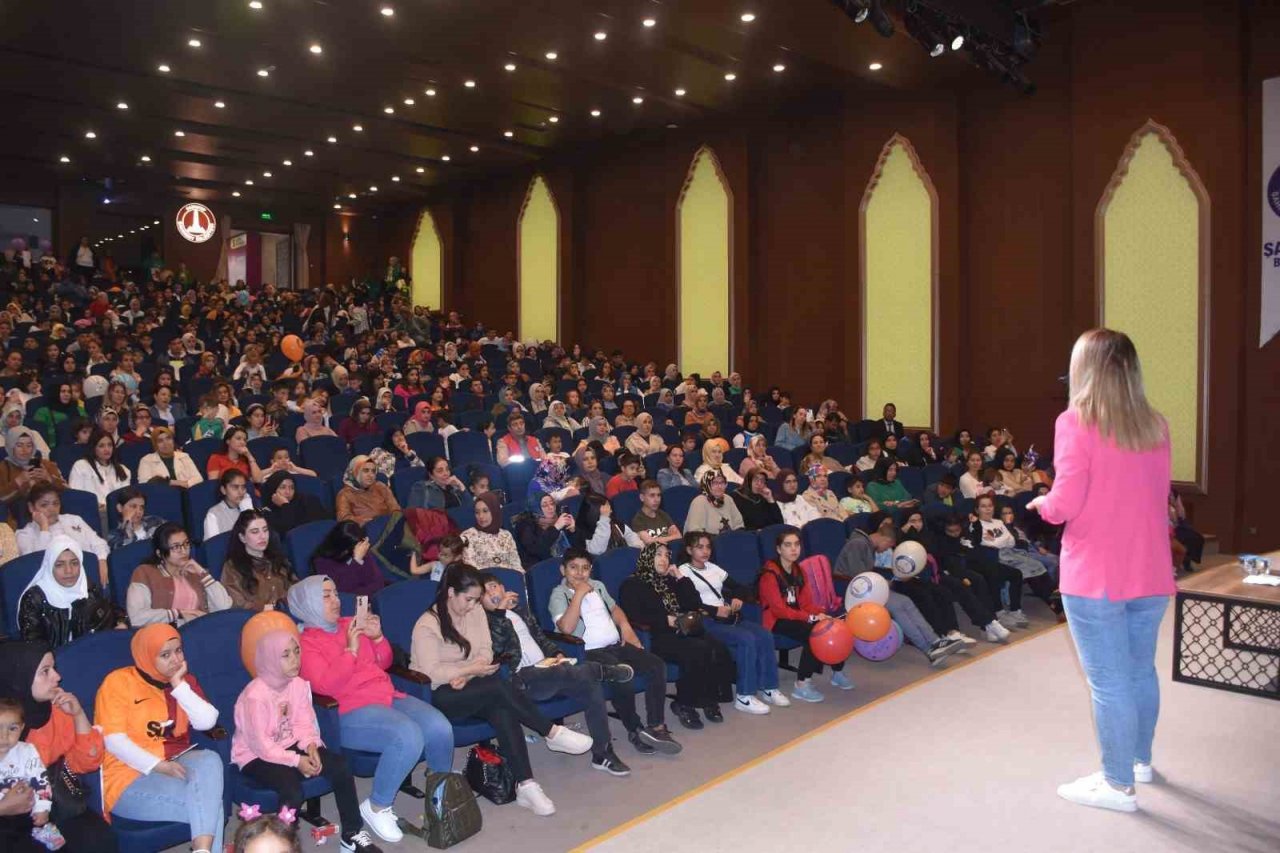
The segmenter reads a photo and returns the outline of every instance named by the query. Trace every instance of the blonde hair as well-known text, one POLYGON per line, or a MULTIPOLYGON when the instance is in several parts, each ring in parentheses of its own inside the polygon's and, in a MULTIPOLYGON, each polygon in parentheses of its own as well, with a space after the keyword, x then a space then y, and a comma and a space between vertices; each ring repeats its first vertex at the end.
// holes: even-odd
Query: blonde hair
POLYGON ((1167 429, 1165 420, 1149 403, 1145 394, 1140 361, 1132 340, 1125 333, 1098 327, 1082 334, 1073 347, 1069 370, 1070 406, 1085 426, 1094 427, 1122 448, 1133 451, 1146 451, 1160 446, 1166 441, 1167 429))

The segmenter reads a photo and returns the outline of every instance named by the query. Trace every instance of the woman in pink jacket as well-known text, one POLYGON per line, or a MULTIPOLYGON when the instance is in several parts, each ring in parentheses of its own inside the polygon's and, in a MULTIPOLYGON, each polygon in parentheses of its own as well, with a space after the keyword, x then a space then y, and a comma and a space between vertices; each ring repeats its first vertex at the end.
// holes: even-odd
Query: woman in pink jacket
POLYGON ((268 632, 258 640, 255 651, 257 677, 248 684, 237 699, 234 713, 235 727, 230 758, 250 780, 277 792, 280 808, 299 809, 303 800, 302 782, 320 774, 332 784, 341 822, 340 845, 341 850, 381 853, 363 826, 353 778, 343 757, 329 751, 322 742, 312 702, 311 686, 298 675, 301 665, 301 648, 295 636, 286 630, 268 632))
POLYGON ((1079 804, 1128 812, 1137 810, 1135 781, 1152 781, 1152 745, 1159 707, 1159 687, 1154 661, 1159 626, 1174 588, 1167 514, 1171 466, 1167 423, 1146 401, 1138 353, 1127 335, 1103 328, 1083 333, 1074 346, 1069 369, 1070 404, 1056 421, 1054 456, 1056 478, 1050 492, 1027 505, 1050 524, 1065 523, 1060 563, 1060 590, 1074 642, 1089 683, 1103 770, 1059 787, 1059 796, 1079 804))

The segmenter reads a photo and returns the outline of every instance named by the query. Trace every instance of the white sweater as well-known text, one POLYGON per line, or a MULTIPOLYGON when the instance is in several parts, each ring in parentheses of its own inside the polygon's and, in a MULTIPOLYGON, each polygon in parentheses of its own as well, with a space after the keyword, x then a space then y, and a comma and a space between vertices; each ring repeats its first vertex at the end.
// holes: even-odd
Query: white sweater
POLYGON ((114 491, 131 484, 132 476, 127 468, 123 468, 124 476, 118 477, 114 466, 108 465, 104 467, 84 459, 75 462, 70 473, 69 482, 70 488, 93 493, 97 498, 99 507, 105 507, 108 495, 114 491))

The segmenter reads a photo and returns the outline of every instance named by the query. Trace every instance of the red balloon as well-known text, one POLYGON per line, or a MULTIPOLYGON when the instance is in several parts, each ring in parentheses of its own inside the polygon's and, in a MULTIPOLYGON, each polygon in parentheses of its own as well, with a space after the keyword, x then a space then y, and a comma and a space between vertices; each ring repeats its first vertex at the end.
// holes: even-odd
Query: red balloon
POLYGON ((290 334, 284 337, 281 342, 281 352, 292 362, 298 362, 302 360, 305 354, 304 344, 297 335, 290 334))
POLYGON ((853 650, 854 636, 844 622, 839 619, 829 619, 817 623, 812 629, 809 639, 810 649, 818 660, 826 664, 837 664, 847 659, 853 650))
POLYGON ((883 638, 891 630, 892 620, 886 608, 882 605, 871 602, 866 602, 855 607, 847 615, 845 620, 854 637, 865 642, 875 642, 883 638))

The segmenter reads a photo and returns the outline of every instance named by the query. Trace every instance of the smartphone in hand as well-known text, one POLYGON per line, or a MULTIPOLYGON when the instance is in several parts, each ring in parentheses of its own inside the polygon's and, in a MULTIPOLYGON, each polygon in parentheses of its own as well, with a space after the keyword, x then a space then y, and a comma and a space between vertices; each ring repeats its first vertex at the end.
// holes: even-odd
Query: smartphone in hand
POLYGON ((365 626, 369 612, 369 597, 366 595, 359 595, 356 599, 356 605, 355 620, 358 626, 362 628, 365 626))

